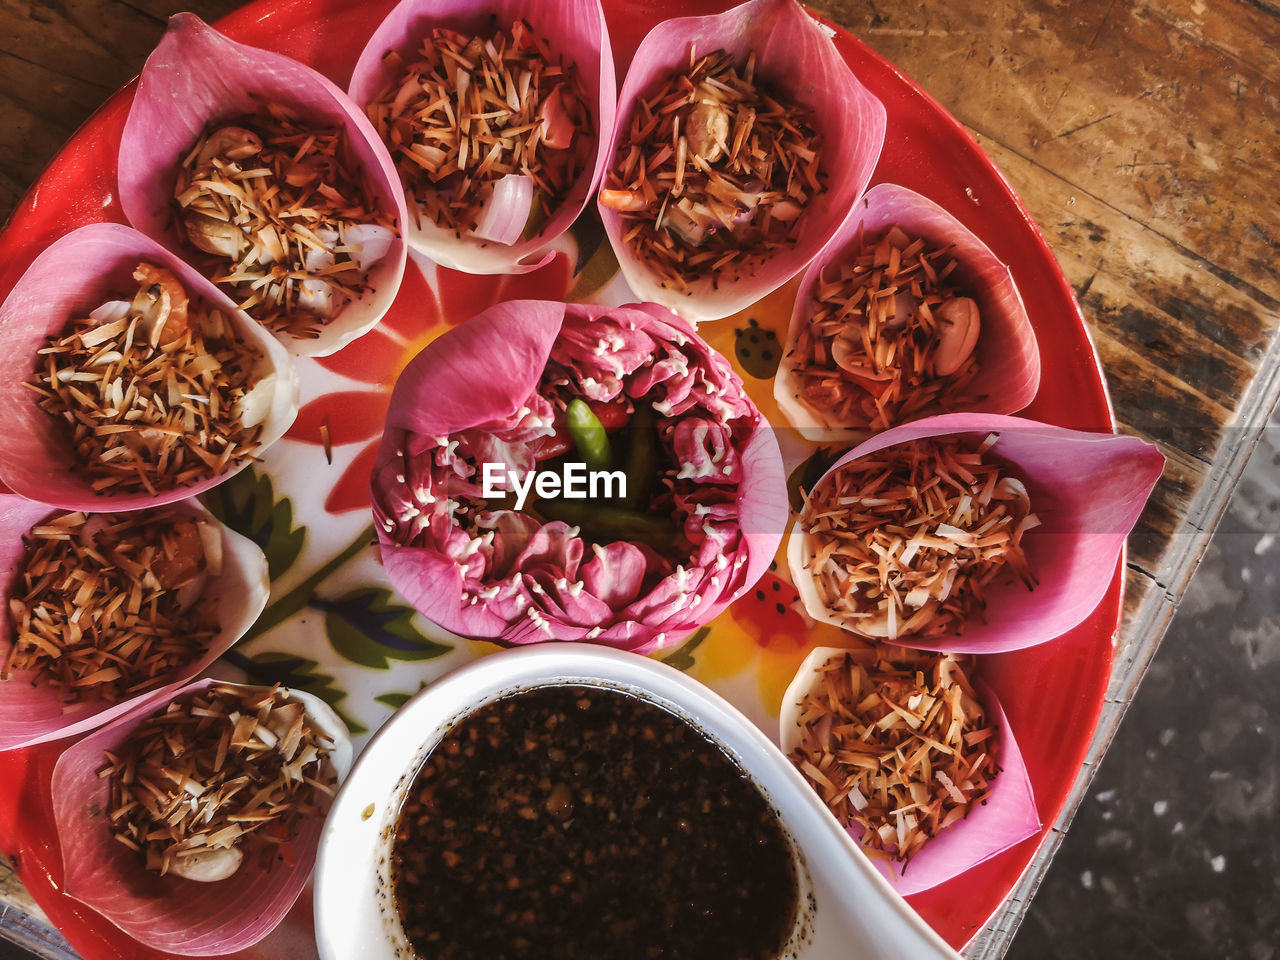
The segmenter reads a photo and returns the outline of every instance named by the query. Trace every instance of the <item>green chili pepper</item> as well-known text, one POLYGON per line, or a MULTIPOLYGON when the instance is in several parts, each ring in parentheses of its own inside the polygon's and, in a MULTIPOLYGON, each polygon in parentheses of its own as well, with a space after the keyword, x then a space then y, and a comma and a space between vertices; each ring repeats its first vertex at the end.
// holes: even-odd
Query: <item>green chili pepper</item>
POLYGON ((588 470, 593 471, 610 470, 613 461, 612 448, 606 431, 600 420, 585 401, 580 398, 575 398, 566 406, 566 425, 578 455, 583 459, 588 470))
POLYGON ((548 519, 561 521, 579 527, 585 539, 603 544, 618 541, 645 543, 661 552, 673 552, 681 542, 682 532, 674 526, 669 518, 649 515, 616 507, 601 506, 593 503, 555 499, 539 500, 537 506, 540 513, 548 519))

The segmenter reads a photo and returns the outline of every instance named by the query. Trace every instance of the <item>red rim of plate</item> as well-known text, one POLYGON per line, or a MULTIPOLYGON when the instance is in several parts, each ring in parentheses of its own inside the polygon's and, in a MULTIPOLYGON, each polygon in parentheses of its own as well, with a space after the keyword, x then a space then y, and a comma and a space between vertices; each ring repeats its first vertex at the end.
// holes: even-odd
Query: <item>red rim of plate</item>
MULTIPOLYGON (((971 135, 945 110, 892 65, 839 28, 820 18, 834 30, 836 43, 860 79, 886 104, 889 120, 885 149, 872 182, 892 181, 916 190, 947 208, 1010 265, 1033 322, 1045 362, 1039 395, 1021 415, 1066 427, 1114 432, 1114 422, 1101 368, 1071 288, 1029 212, 971 135)), ((1049 644, 983 658, 984 677, 997 692, 1019 740, 1036 794, 1042 831, 952 881, 908 899, 927 922, 958 949, 968 942, 1005 900, 1050 832, 1079 774, 1099 718, 1111 669, 1114 636, 1120 622, 1125 565, 1122 555, 1101 605, 1078 627, 1049 644)), ((89 960, 158 960, 161 955, 140 946, 98 915, 62 894, 60 852, 52 827, 49 780, 61 743, 0 754, 0 845, 31 894, 75 948, 89 960)), ((112 96, 64 146, 15 211, 0 238, 0 299, 46 245, 73 228, 99 220, 123 220, 114 193, 114 160, 133 91, 132 84, 112 96)), ((291 55, 318 68, 343 87, 365 40, 396 0, 353 5, 330 0, 256 0, 216 24, 232 38, 291 55)), ((731 5, 714 0, 604 0, 620 79, 633 50, 650 26, 667 17, 703 14, 731 5)), ((286 944, 311 935, 310 898, 305 895, 280 930, 259 945, 235 955, 245 960, 283 955, 286 944)))

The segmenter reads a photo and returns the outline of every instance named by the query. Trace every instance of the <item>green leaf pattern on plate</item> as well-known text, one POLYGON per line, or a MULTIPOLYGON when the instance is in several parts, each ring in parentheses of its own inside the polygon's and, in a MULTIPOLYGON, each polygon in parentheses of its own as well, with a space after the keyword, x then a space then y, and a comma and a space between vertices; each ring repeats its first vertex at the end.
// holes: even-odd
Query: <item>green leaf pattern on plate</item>
MULTIPOLYGON (((319 593, 328 580, 338 582, 375 539, 371 527, 365 527, 341 550, 326 537, 319 564, 311 562, 315 551, 304 554, 309 534, 308 526, 295 523, 295 503, 289 496, 277 496, 272 476, 247 469, 206 495, 206 507, 230 528, 256 542, 266 554, 273 591, 268 607, 224 662, 241 671, 253 682, 291 686, 315 694, 332 706, 355 736, 369 732, 371 726, 355 716, 358 705, 350 697, 351 684, 344 664, 363 669, 387 670, 394 661, 426 661, 451 653, 452 647, 429 638, 415 623, 415 611, 396 600, 384 584, 339 585, 336 600, 319 593), (334 658, 317 645, 316 628, 323 629, 334 658), (297 635, 305 638, 305 651, 298 649, 297 635), (287 625, 295 629, 275 632, 275 628, 287 625), (324 616, 307 618, 314 611, 324 616)), ((394 693, 371 700, 394 710, 411 695, 394 693)))
POLYGON ((415 610, 401 603, 394 603, 390 589, 369 587, 356 590, 334 600, 316 597, 310 601, 310 606, 323 612, 330 643, 336 651, 348 660, 374 669, 387 670, 393 661, 416 661, 433 659, 449 652, 451 647, 429 640, 413 625, 415 610))
POLYGON ((285 496, 276 501, 271 478, 252 469, 246 469, 209 491, 204 497, 204 504, 214 516, 233 530, 258 544, 267 558, 270 578, 274 581, 296 561, 305 540, 306 528, 293 526, 293 509, 291 501, 285 496))
POLYGON ((683 671, 689 671, 695 664, 693 654, 711 632, 711 626, 703 626, 697 630, 682 644, 660 658, 663 662, 676 669, 683 671))

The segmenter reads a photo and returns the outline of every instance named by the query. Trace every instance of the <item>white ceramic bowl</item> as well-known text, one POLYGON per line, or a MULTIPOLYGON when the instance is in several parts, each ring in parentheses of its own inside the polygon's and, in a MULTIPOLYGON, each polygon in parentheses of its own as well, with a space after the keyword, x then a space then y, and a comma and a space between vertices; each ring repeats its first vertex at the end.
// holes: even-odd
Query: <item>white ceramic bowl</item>
POLYGON ((723 698, 672 668, 637 655, 594 646, 550 643, 501 651, 462 668, 419 693, 402 707, 367 745, 332 806, 318 855, 314 900, 317 942, 322 960, 406 960, 415 956, 403 933, 390 895, 390 842, 400 805, 423 759, 456 721, 481 705, 511 693, 548 685, 580 685, 619 689, 671 709, 716 742, 748 773, 777 810, 798 854, 802 915, 784 956, 810 960, 929 960, 959 957, 878 874, 786 758, 760 730, 723 698))

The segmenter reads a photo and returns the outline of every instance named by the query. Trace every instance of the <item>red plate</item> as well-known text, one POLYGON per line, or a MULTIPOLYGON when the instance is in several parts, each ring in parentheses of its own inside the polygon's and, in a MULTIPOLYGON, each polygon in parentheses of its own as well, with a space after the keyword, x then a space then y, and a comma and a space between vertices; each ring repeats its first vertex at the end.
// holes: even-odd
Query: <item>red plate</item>
MULTIPOLYGON (((874 179, 899 183, 926 195, 950 210, 1009 264, 1027 306, 1045 360, 1039 395, 1023 415, 1066 427, 1110 431, 1115 429, 1101 371, 1073 294, 1036 225, 991 161, 953 118, 898 71, 847 34, 837 30, 836 42, 858 77, 887 107, 889 120, 885 148, 874 179)), ((968 941, 1007 896, 1049 832, 1079 772, 1099 716, 1111 668, 1113 638, 1120 621, 1124 563, 1119 563, 1101 606, 1081 625, 1052 643, 984 659, 984 674, 999 696, 1019 741, 1035 791, 1043 831, 958 878, 910 899, 913 905, 941 935, 958 948, 968 941)), ((90 960, 149 960, 160 958, 60 892, 60 856, 51 821, 47 783, 61 746, 56 744, 0 754, 0 844, 34 897, 77 950, 90 960)), ((0 239, 0 297, 6 294, 44 245, 75 227, 99 220, 123 220, 114 195, 114 163, 132 87, 112 96, 63 149, 29 193, 0 239)), ((315 66, 344 88, 363 44, 395 0, 371 0, 359 6, 334 0, 256 0, 217 25, 235 39, 293 56, 315 66)), ((708 0, 652 3, 604 0, 620 79, 643 33, 662 18, 712 12, 728 5, 708 0)), ((243 959, 313 956, 309 898, 304 898, 281 928, 259 946, 235 955, 243 959)))

